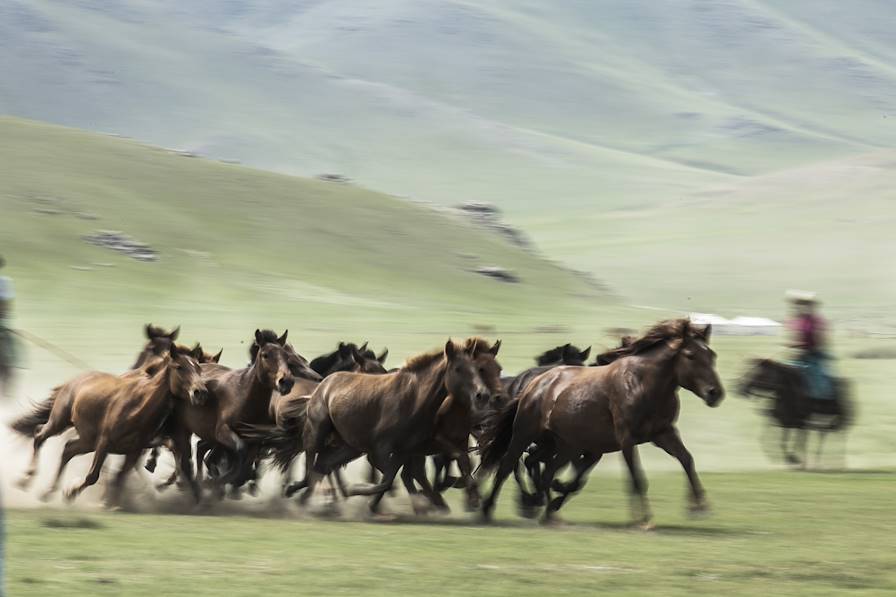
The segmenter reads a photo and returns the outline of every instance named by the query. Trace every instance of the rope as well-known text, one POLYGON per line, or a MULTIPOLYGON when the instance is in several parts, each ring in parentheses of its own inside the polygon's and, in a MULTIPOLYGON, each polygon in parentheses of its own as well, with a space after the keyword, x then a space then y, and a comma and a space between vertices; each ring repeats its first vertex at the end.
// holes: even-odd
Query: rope
POLYGON ((70 364, 81 369, 92 369, 89 365, 82 360, 52 343, 32 333, 19 329, 9 329, 10 332, 35 345, 51 353, 70 364))

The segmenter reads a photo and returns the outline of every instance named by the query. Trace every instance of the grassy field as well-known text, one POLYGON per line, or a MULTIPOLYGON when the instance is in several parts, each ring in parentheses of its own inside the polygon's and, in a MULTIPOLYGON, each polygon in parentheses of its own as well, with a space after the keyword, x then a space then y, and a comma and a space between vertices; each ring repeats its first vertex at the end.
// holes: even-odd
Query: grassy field
POLYGON ((566 527, 546 529, 515 517, 511 489, 500 504, 497 523, 486 529, 462 513, 425 522, 406 519, 407 504, 392 501, 391 508, 400 515, 396 523, 324 521, 292 516, 285 518, 121 514, 17 510, 7 511, 9 595, 215 595, 301 594, 356 595, 424 594, 455 595, 542 595, 546 594, 779 595, 885 595, 896 591, 896 559, 891 548, 896 519, 890 498, 894 473, 861 471, 846 474, 768 473, 703 475, 714 510, 712 517, 696 521, 685 518, 682 474, 652 474, 650 493, 658 525, 653 533, 629 529, 623 481, 610 473, 593 475, 589 487, 564 509, 566 527))

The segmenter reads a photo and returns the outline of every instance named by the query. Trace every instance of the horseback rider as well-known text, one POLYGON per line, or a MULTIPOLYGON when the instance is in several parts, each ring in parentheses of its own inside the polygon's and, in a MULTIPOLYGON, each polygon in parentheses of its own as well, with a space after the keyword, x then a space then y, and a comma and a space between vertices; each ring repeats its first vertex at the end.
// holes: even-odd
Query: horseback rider
POLYGON ((803 371, 810 399, 827 400, 835 398, 832 378, 829 372, 829 364, 830 357, 826 349, 826 325, 824 320, 817 312, 818 302, 814 293, 799 291, 788 291, 787 296, 794 308, 794 317, 788 325, 793 337, 791 347, 797 351, 793 363, 803 371))

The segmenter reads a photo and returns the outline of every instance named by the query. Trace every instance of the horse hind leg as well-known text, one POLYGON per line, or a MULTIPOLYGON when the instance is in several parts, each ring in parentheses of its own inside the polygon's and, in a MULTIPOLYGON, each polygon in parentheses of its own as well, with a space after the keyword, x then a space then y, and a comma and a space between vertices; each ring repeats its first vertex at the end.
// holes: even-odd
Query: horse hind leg
POLYGON ((596 455, 585 454, 573 463, 576 473, 574 479, 569 483, 560 483, 556 481, 552 483, 552 488, 560 494, 550 501, 547 508, 546 516, 551 515, 559 510, 568 498, 571 495, 581 490, 584 486, 584 479, 587 474, 598 462, 602 455, 596 455))
POLYGON ((49 420, 44 424, 38 427, 34 435, 33 442, 33 451, 29 466, 21 479, 17 483, 18 487, 24 490, 28 488, 35 477, 37 472, 40 451, 46 440, 60 434, 70 427, 69 423, 65 418, 58 416, 54 417, 52 411, 49 420))
POLYGON ((71 459, 75 456, 88 453, 92 450, 92 446, 78 438, 75 438, 68 441, 64 446, 56 474, 50 487, 41 496, 41 501, 48 501, 58 489, 65 469, 71 459))

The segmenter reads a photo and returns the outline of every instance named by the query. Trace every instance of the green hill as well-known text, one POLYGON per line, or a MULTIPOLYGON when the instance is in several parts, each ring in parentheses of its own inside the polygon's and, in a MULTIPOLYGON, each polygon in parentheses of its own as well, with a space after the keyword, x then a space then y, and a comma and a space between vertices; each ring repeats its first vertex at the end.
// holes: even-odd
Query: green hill
POLYGON ((727 0, 723 2, 593 2, 358 0, 294 3, 278 0, 121 3, 102 0, 74 3, 12 0, 0 7, 0 36, 5 59, 0 65, 0 112, 136 138, 149 143, 290 174, 338 173, 383 192, 449 204, 473 200, 495 202, 549 254, 596 274, 634 302, 679 308, 692 305, 719 310, 770 309, 787 285, 809 285, 840 301, 853 298, 862 309, 893 303, 892 272, 875 256, 888 247, 885 226, 872 218, 890 205, 887 160, 876 162, 871 187, 864 176, 839 177, 833 187, 811 184, 844 167, 860 169, 896 143, 892 110, 896 97, 896 14, 881 0, 849 2, 727 0))
POLYGON ((15 119, 0 119, 0 242, 21 292, 18 310, 25 325, 77 343, 76 331, 96 336, 128 337, 134 343, 140 321, 181 322, 194 326, 190 335, 232 342, 255 327, 291 325, 323 334, 331 344, 336 334, 373 335, 384 330, 435 334, 469 333, 473 326, 507 321, 541 323, 540 315, 549 305, 559 313, 549 321, 564 320, 607 301, 606 297, 571 272, 507 243, 498 236, 442 211, 341 183, 302 179, 199 159, 121 139, 15 119), (101 230, 119 231, 159 252, 157 261, 147 263, 83 239, 101 230), (498 266, 513 271, 521 282, 505 283, 473 272, 478 266, 498 266))

